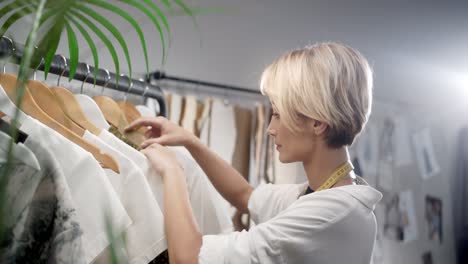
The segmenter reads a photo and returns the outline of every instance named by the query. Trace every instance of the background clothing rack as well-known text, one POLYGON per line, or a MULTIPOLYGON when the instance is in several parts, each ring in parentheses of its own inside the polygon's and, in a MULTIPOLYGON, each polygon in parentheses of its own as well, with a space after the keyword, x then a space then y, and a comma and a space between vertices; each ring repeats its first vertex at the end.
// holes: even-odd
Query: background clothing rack
POLYGON ((167 84, 182 84, 190 84, 189 88, 184 86, 182 90, 186 90, 188 88, 198 95, 204 94, 207 95, 214 95, 218 94, 218 96, 222 97, 226 100, 232 100, 241 102, 244 104, 254 101, 260 103, 267 104, 268 101, 266 97, 264 96, 257 90, 241 87, 198 80, 181 77, 171 76, 162 71, 156 71, 150 73, 148 81, 150 82, 157 81, 163 81, 158 84, 162 87, 163 91, 166 88, 177 88, 177 85, 171 87, 167 84))
MULTIPOLYGON (((98 69, 98 73, 95 81, 94 74, 94 67, 89 66, 89 74, 85 63, 79 63, 74 78, 75 80, 84 81, 93 84, 96 80, 96 85, 103 86, 107 88, 123 92, 127 92, 131 94, 142 95, 146 97, 157 99, 160 107, 160 111, 159 115, 163 116, 167 116, 167 106, 165 97, 160 87, 141 80, 131 79, 126 76, 120 76, 118 84, 117 82, 115 73, 109 72, 110 79, 105 69, 98 69), (130 83, 134 84, 129 91, 130 83)), ((0 42, 0 58, 7 58, 13 56, 14 59, 10 61, 16 64, 22 56, 24 47, 24 45, 14 42, 5 37, 1 37, 0 42)), ((69 58, 64 58, 67 62, 65 66, 63 55, 54 55, 49 72, 64 77, 69 77, 69 66, 69 58)), ((41 63, 37 70, 43 71, 45 66, 41 63)))

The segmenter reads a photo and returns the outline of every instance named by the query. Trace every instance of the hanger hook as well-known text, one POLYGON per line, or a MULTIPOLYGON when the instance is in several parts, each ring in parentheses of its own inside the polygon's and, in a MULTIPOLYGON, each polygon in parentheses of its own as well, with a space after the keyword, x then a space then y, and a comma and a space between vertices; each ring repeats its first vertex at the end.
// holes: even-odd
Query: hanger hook
MULTIPOLYGON (((15 51, 16 51, 14 43, 12 39, 8 37, 4 36, 0 37, 3 38, 7 40, 11 45, 11 54, 8 55, 7 58, 13 56, 14 56, 15 51)), ((6 58, 4 63, 3 64, 3 68, 2 66, 3 74, 7 73, 6 72, 6 65, 7 61, 6 58)))
POLYGON ((86 68, 86 74, 85 78, 82 83, 80 91, 80 94, 83 94, 83 90, 84 84, 87 80, 90 74, 90 68, 88 64, 86 63, 85 62, 86 68))
POLYGON ((141 78, 137 80, 144 83, 145 83, 145 88, 141 94, 141 103, 144 104, 145 102, 145 96, 148 91, 149 87, 148 86, 148 82, 145 81, 145 79, 141 78))
MULTIPOLYGON (((44 57, 43 59, 42 57, 40 62, 34 70, 33 76, 33 80, 36 80, 37 76, 37 72, 39 68, 44 62, 44 57)), ((59 86, 58 84, 57 86, 59 86)))
POLYGON ((103 86, 102 87, 101 92, 101 96, 104 92, 105 87, 106 88, 109 83, 111 79, 111 77, 110 73, 108 69, 104 69, 105 72, 107 77, 103 86))
POLYGON ((65 56, 60 54, 56 56, 60 57, 63 60, 64 64, 63 69, 57 81, 57 86, 60 86, 60 80, 62 76, 63 76, 65 72, 67 67, 68 67, 67 62, 67 60, 65 56))
POLYGON ((129 83, 129 87, 127 91, 125 92, 124 97, 124 102, 128 101, 127 100, 127 96, 129 92, 130 92, 133 87, 133 80, 131 79, 127 76, 123 74, 119 75, 122 77, 127 77, 129 83))

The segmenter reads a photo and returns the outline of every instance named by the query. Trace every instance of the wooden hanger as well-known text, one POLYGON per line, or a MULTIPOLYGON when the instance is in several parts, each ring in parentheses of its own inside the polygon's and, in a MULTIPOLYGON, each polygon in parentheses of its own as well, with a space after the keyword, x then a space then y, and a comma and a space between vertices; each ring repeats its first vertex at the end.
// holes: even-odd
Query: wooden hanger
MULTIPOLYGON (((116 102, 124 114, 128 122, 131 123, 141 117, 141 115, 137 108, 132 104, 125 101, 116 102)), ((145 127, 141 127, 135 131, 144 136, 148 129, 145 127)))
POLYGON ((142 142, 146 139, 145 136, 136 131, 129 132, 129 133, 125 132, 125 127, 127 127, 129 123, 123 112, 119 106, 112 98, 105 96, 96 96, 92 98, 96 101, 96 102, 103 113, 108 123, 113 126, 133 144, 137 146, 140 146, 142 142))
POLYGON ((132 104, 125 101, 118 101, 117 104, 124 114, 128 122, 131 123, 137 119, 141 117, 141 115, 137 108, 132 104))
POLYGON ((67 116, 63 110, 64 102, 59 101, 59 100, 49 88, 43 83, 39 81, 33 80, 29 80, 26 84, 26 88, 32 96, 34 100, 37 104, 47 115, 73 132, 81 137, 84 135, 84 129, 78 125, 71 119, 67 116))
MULTIPOLYGON (((99 148, 87 142, 77 135, 59 123, 49 116, 37 105, 28 89, 24 89, 24 91, 20 108, 28 115, 39 121, 45 125, 51 128, 92 154, 99 163, 105 168, 109 168, 118 173, 119 173, 119 168, 117 163, 114 158, 107 154, 104 154, 100 152, 99 148)), ((18 95, 17 85, 17 80, 16 76, 9 74, 0 74, 0 83, 10 99, 15 102, 16 102, 18 95)))
POLYGON ((63 102, 63 109, 66 115, 72 120, 83 128, 89 131, 93 134, 98 136, 102 131, 97 127, 87 118, 82 109, 79 103, 73 94, 68 89, 61 87, 55 86, 50 88, 53 93, 58 98, 63 102))

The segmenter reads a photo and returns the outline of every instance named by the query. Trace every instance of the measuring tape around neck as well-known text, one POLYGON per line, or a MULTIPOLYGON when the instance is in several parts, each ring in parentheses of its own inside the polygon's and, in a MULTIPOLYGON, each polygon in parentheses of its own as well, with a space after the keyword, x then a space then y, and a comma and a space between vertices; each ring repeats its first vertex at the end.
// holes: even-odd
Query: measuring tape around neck
POLYGON ((332 175, 315 191, 319 191, 331 188, 333 186, 342 178, 351 172, 354 168, 351 162, 347 161, 346 163, 342 165, 334 171, 332 175))

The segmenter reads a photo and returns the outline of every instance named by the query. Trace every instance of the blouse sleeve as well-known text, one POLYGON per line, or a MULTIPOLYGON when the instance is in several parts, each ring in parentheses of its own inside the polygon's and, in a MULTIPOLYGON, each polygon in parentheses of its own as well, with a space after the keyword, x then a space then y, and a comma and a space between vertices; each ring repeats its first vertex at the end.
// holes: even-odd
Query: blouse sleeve
POLYGON ((256 188, 252 193, 248 203, 248 207, 252 220, 257 224, 263 223, 276 216, 290 205, 297 200, 302 191, 305 190, 307 183, 303 184, 263 184, 256 188))
POLYGON ((199 253, 198 264, 209 264, 228 263, 232 264, 267 263, 281 263, 281 256, 278 241, 272 233, 267 231, 267 227, 263 228, 254 228, 249 231, 234 232, 224 235, 209 235, 203 236, 203 243, 199 253))

